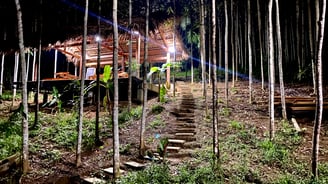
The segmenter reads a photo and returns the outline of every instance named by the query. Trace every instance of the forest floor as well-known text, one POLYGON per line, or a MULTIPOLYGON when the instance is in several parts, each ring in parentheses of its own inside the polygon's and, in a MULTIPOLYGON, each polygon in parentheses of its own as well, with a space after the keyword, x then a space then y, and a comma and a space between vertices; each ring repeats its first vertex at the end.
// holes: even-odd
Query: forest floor
MULTIPOLYGON (((224 106, 224 83, 218 83, 219 95, 219 129, 220 151, 224 176, 224 183, 235 183, 236 181, 248 183, 275 183, 280 177, 289 176, 301 180, 308 177, 311 167, 312 133, 314 112, 294 115, 303 131, 302 133, 294 132, 292 123, 282 123, 280 116, 275 119, 277 134, 277 144, 281 143, 284 149, 273 148, 276 155, 270 155, 270 150, 266 150, 265 142, 269 136, 268 90, 261 90, 261 83, 254 83, 254 103, 248 104, 248 81, 238 81, 234 87, 229 86, 229 107, 224 106), (295 167, 295 163, 302 165, 301 169, 295 167), (243 179, 237 180, 233 178, 238 176, 243 179), (282 157, 288 153, 288 158, 282 157), (292 164, 285 167, 284 164, 292 164)), ((193 114, 189 118, 185 117, 184 121, 193 121, 196 126, 194 137, 184 149, 177 153, 168 153, 167 160, 172 172, 176 172, 182 163, 192 163, 194 168, 203 167, 209 163, 212 141, 211 102, 211 87, 207 88, 208 92, 207 99, 208 114, 205 113, 206 106, 204 102, 205 98, 202 93, 202 88, 200 83, 191 84, 186 82, 177 82, 177 88, 176 97, 169 97, 166 103, 160 103, 155 99, 148 100, 148 105, 146 129, 146 143, 151 153, 156 152, 161 137, 170 137, 173 127, 171 123, 184 120, 178 115, 184 105, 185 111, 193 114), (161 113, 157 113, 152 110, 160 106, 164 109, 161 113), (194 101, 183 103, 184 96, 189 101, 194 101), (189 94, 183 93, 186 89, 190 90, 189 94)), ((71 146, 60 146, 48 140, 39 140, 43 137, 39 135, 31 136, 30 140, 34 150, 30 152, 30 172, 20 178, 20 182, 25 184, 34 183, 80 183, 80 178, 89 177, 96 177, 104 179, 111 178, 101 170, 112 166, 112 137, 111 128, 102 121, 101 132, 101 139, 105 145, 98 147, 92 146, 82 152, 82 167, 75 168, 75 148, 71 146)), ((140 163, 150 163, 151 161, 139 158, 139 135, 140 119, 126 123, 120 127, 120 140, 121 152, 120 156, 121 168, 129 172, 134 170, 124 165, 125 161, 136 161, 140 163)), ((320 143, 319 162, 323 164, 324 168, 328 169, 328 122, 324 120, 321 131, 320 143)), ((310 96, 313 88, 306 86, 286 86, 286 96, 310 96)), ((95 107, 90 106, 85 108, 85 119, 95 119, 95 107)), ((61 116, 62 112, 43 116, 61 116)), ((101 112, 102 119, 109 115, 105 112, 101 112)), ((48 125, 41 125, 41 129, 46 129, 48 125)))

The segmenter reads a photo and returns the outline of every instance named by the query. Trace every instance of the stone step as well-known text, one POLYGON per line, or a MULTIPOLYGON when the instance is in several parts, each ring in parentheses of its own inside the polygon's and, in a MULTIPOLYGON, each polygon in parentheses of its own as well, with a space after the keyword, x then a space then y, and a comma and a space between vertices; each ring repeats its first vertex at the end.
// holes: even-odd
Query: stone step
POLYGON ((180 104, 180 110, 183 109, 181 110, 186 109, 191 109, 189 110, 197 108, 196 104, 191 104, 193 105, 187 104, 180 104))
POLYGON ((174 136, 194 136, 195 134, 196 133, 184 132, 179 132, 174 134, 176 135, 174 136))
POLYGON ((85 182, 83 183, 97 184, 106 183, 106 181, 98 178, 92 177, 86 177, 88 178, 83 178, 81 179, 85 182))
POLYGON ((174 135, 171 137, 169 138, 176 139, 181 139, 186 141, 187 142, 196 141, 196 137, 188 135, 174 135))
MULTIPOLYGON (((103 171, 109 174, 113 174, 114 173, 113 168, 114 167, 108 167, 110 168, 103 169, 103 171)), ((120 168, 120 172, 121 174, 125 173, 125 171, 121 169, 120 168)))
POLYGON ((146 167, 146 164, 133 161, 128 161, 123 164, 127 165, 129 167, 136 169, 142 169, 146 167))
POLYGON ((194 100, 190 101, 192 100, 184 100, 179 104, 182 105, 191 105, 189 106, 195 105, 195 104, 194 100))
POLYGON ((182 121, 190 123, 194 123, 194 117, 177 117, 177 121, 182 121))
POLYGON ((171 144, 178 144, 183 145, 186 141, 185 140, 177 139, 168 139, 168 143, 171 144))
POLYGON ((171 114, 175 115, 177 117, 194 117, 194 113, 192 112, 183 112, 179 111, 181 112, 171 112, 171 114))
POLYGON ((174 146, 168 146, 167 145, 166 150, 168 153, 173 153, 171 152, 175 153, 180 152, 178 151, 182 148, 174 146))
POLYGON ((191 133, 195 133, 195 128, 176 128, 175 132, 178 133, 184 133, 182 132, 191 133))
POLYGON ((174 123, 170 124, 172 125, 172 128, 196 128, 196 125, 193 123, 186 123, 180 122, 182 123, 174 123))
POLYGON ((178 112, 183 113, 190 113, 194 114, 194 109, 192 109, 180 108, 178 111, 178 112))

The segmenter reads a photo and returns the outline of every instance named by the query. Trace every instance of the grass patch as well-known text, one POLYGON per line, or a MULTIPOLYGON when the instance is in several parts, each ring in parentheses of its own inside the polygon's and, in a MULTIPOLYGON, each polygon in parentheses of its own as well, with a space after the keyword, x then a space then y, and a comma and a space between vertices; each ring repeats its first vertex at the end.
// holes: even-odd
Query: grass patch
POLYGON ((148 127, 149 129, 153 129, 160 128, 165 126, 165 122, 162 120, 160 116, 156 116, 154 120, 150 122, 149 121, 148 127))
POLYGON ((0 138, 0 160, 1 160, 11 155, 12 155, 21 150, 22 140, 21 134, 22 130, 21 129, 21 122, 19 121, 0 121, 0 133, 1 131, 0 138))
POLYGON ((151 109, 151 112, 154 114, 158 114, 162 113, 165 109, 163 106, 156 104, 158 105, 153 105, 151 109))
POLYGON ((153 163, 153 164, 145 169, 146 170, 135 172, 130 172, 125 176, 121 178, 119 183, 126 184, 146 183, 161 184, 167 184, 174 183, 173 177, 171 176, 169 167, 165 164, 157 164, 153 163))

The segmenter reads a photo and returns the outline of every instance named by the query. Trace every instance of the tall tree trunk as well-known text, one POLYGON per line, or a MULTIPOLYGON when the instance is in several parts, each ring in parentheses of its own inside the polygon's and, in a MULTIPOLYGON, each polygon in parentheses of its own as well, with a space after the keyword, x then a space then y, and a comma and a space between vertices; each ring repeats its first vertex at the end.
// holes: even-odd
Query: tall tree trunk
POLYGON ((215 157, 215 161, 214 164, 218 162, 220 158, 219 151, 218 127, 218 119, 217 115, 218 107, 218 99, 217 80, 217 69, 216 50, 216 4, 216 0, 212 0, 212 50, 212 57, 211 59, 212 63, 211 67, 212 71, 211 75, 212 77, 212 105, 213 105, 212 109, 213 133, 213 152, 215 157))
POLYGON ((296 0, 296 30, 295 28, 296 34, 296 54, 298 65, 298 70, 300 74, 302 71, 301 61, 300 54, 301 56, 300 49, 300 43, 299 26, 299 20, 300 18, 299 13, 300 9, 299 0, 296 0))
POLYGON ((228 57, 229 53, 228 48, 228 30, 229 32, 228 27, 229 26, 228 13, 227 0, 224 0, 224 4, 225 20, 225 36, 224 40, 225 44, 225 49, 224 53, 225 57, 225 102, 227 107, 228 107, 228 103, 229 93, 228 94, 229 88, 228 82, 229 78, 228 71, 228 57))
POLYGON ((36 80, 37 84, 36 88, 35 101, 35 115, 34 122, 31 128, 31 129, 35 129, 38 123, 39 119, 39 112, 40 106, 39 102, 40 86, 40 67, 41 63, 42 45, 42 41, 43 23, 43 9, 42 4, 43 4, 42 0, 40 0, 39 15, 39 23, 40 21, 39 28, 39 41, 38 58, 37 64, 36 71, 37 69, 36 80))
POLYGON ((22 148, 22 164, 23 162, 22 169, 24 174, 28 173, 29 165, 29 159, 28 161, 29 153, 29 146, 28 148, 29 141, 28 120, 28 107, 27 90, 26 69, 26 65, 24 49, 23 25, 22 18, 22 13, 20 4, 19 0, 15 0, 16 7, 17 13, 19 44, 19 46, 21 58, 21 70, 22 90, 22 104, 23 108, 22 117, 22 148))
POLYGON ((252 68, 252 52, 251 35, 251 7, 250 0, 248 0, 247 3, 247 33, 248 49, 248 53, 249 71, 249 103, 252 103, 253 99, 253 92, 252 85, 253 81, 252 77, 253 73, 252 68))
POLYGON ((231 71, 232 75, 232 87, 236 86, 235 85, 235 74, 236 76, 235 67, 236 63, 235 58, 235 42, 234 35, 235 37, 234 30, 235 29, 234 27, 235 23, 234 25, 234 2, 235 1, 231 0, 230 10, 231 20, 230 18, 231 23, 230 26, 231 24, 230 28, 231 26, 230 34, 231 32, 230 36, 231 50, 232 55, 231 53, 232 73, 231 71))
POLYGON ((225 54, 219 54, 224 52, 222 52, 223 50, 223 42, 222 44, 223 38, 223 32, 222 27, 219 23, 218 28, 218 51, 219 49, 218 53, 219 53, 218 59, 220 60, 218 62, 219 72, 220 70, 219 74, 220 74, 219 78, 219 82, 221 82, 221 72, 223 69, 222 70, 223 62, 222 64, 223 60, 223 55, 225 54))
POLYGON ((270 136, 270 140, 273 140, 275 135, 274 116, 274 90, 275 82, 274 73, 275 75, 274 68, 274 52, 273 35, 272 16, 272 6, 273 0, 269 0, 268 17, 268 48, 269 54, 268 52, 269 62, 269 104, 270 124, 269 128, 270 136))
POLYGON ((101 99, 100 98, 100 56, 101 58, 100 53, 101 46, 100 48, 101 40, 101 27, 100 23, 101 23, 100 19, 101 13, 101 0, 98 0, 98 18, 97 27, 98 31, 97 50, 97 68, 96 83, 97 91, 96 98, 97 96, 96 109, 96 114, 95 133, 95 145, 98 146, 102 145, 103 144, 100 140, 99 134, 99 130, 100 106, 101 99))
POLYGON ((264 71, 263 60, 263 56, 262 39, 262 30, 261 15, 261 11, 260 4, 259 0, 257 0, 257 12, 258 24, 258 28, 259 34, 258 32, 259 38, 259 45, 260 57, 261 73, 261 89, 264 90, 264 71))
POLYGON ((118 101, 119 97, 118 90, 119 86, 118 85, 118 46, 119 48, 118 39, 118 30, 117 9, 118 0, 113 0, 113 34, 114 32, 113 36, 114 44, 113 42, 114 47, 113 54, 113 74, 114 80, 113 78, 114 83, 113 108, 112 118, 113 126, 113 150, 114 154, 113 161, 113 174, 115 179, 119 178, 120 176, 120 164, 119 143, 119 136, 118 113, 118 101))
POLYGON ((236 20, 234 21, 235 25, 234 33, 235 35, 235 46, 236 44, 235 51, 235 58, 236 56, 235 61, 235 81, 238 81, 238 75, 239 75, 238 71, 240 60, 240 40, 238 32, 239 30, 239 19, 238 6, 236 2, 236 11, 235 9, 236 15, 236 20))
MULTIPOLYGON (((312 177, 317 180, 318 174, 318 163, 320 134, 320 130, 322 121, 323 109, 323 91, 322 87, 323 83, 322 78, 322 49, 324 37, 325 20, 326 12, 326 0, 322 0, 322 6, 321 15, 318 24, 318 33, 317 31, 318 39, 316 53, 316 58, 315 62, 316 68, 316 80, 317 84, 316 93, 316 107, 315 120, 313 130, 312 155, 312 177)), ((316 7, 316 12, 320 12, 319 6, 317 4, 316 7)), ((319 0, 316 0, 316 3, 319 4, 319 0)))
POLYGON ((305 2, 301 1, 301 36, 300 43, 301 41, 300 53, 301 51, 300 56, 302 69, 303 68, 305 67, 305 61, 304 57, 306 52, 305 51, 305 34, 304 17, 304 6, 305 2))
POLYGON ((84 99, 84 90, 85 76, 85 72, 86 52, 86 47, 87 31, 88 11, 88 7, 89 1, 87 0, 85 2, 85 9, 83 33, 83 37, 82 54, 82 59, 83 60, 79 61, 83 63, 79 66, 82 66, 82 69, 79 70, 83 72, 80 73, 81 78, 80 91, 80 102, 78 122, 78 135, 76 151, 76 166, 79 167, 80 167, 81 163, 81 152, 83 124, 83 115, 84 107, 83 109, 84 99))
POLYGON ((129 77, 128 90, 128 109, 129 113, 131 111, 132 103, 132 38, 133 34, 132 25, 132 0, 129 0, 129 29, 130 33, 129 42, 129 66, 128 64, 129 69, 128 73, 129 77))
POLYGON ((277 43, 277 52, 278 58, 279 76, 280 88, 281 98, 282 112, 282 116, 286 121, 287 119, 286 108, 285 97, 284 82, 283 73, 282 54, 282 47, 281 38, 280 23, 279 4, 278 0, 275 0, 276 19, 276 25, 277 43))
POLYGON ((145 152, 146 150, 144 136, 145 132, 145 128, 147 111, 147 93, 148 89, 147 80, 147 75, 148 55, 148 44, 149 24, 149 0, 146 0, 146 14, 145 18, 146 22, 145 32, 144 43, 144 53, 143 72, 143 102, 142 115, 140 129, 140 143, 139 154, 141 157, 145 156, 145 152))
POLYGON ((206 105, 205 111, 206 116, 208 113, 207 98, 206 79, 206 61, 205 63, 206 56, 205 51, 206 53, 205 46, 205 9, 204 0, 200 0, 200 56, 201 60, 202 78, 202 84, 204 100, 205 105, 206 105))
POLYGON ((307 0, 308 12, 308 29, 309 39, 310 53, 310 57, 312 70, 313 86, 313 90, 315 94, 316 87, 316 83, 315 76, 316 72, 315 68, 316 68, 314 61, 314 42, 312 30, 313 30, 312 25, 312 21, 311 0, 307 0))
POLYGON ((176 71, 176 61, 177 63, 176 58, 176 7, 175 0, 173 0, 174 8, 174 14, 173 29, 173 42, 174 54, 173 52, 174 56, 174 63, 172 68, 173 72, 173 97, 175 97, 176 83, 175 85, 176 71))

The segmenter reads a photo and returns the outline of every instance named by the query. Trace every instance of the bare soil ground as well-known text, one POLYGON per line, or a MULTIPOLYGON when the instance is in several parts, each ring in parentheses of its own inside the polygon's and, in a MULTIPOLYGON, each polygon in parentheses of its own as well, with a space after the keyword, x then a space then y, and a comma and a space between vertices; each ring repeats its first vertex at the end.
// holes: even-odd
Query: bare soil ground
MULTIPOLYGON (((60 148, 61 156, 57 162, 49 162, 43 158, 42 152, 30 154, 31 168, 29 173, 21 178, 21 183, 79 183, 79 178, 90 176, 94 176, 106 178, 101 170, 112 166, 112 157, 110 153, 112 149, 112 138, 109 133, 107 137, 103 135, 102 140, 105 144, 101 147, 95 147, 91 150, 83 152, 82 159, 82 166, 78 168, 75 167, 75 150, 60 148)), ((177 116, 175 112, 181 107, 181 100, 185 86, 189 87, 194 100, 193 117, 191 117, 197 125, 195 136, 196 140, 191 142, 195 145, 184 150, 191 152, 197 149, 202 149, 202 145, 210 140, 212 134, 211 123, 206 121, 205 107, 201 84, 198 83, 190 84, 191 83, 177 82, 177 97, 170 97, 167 103, 160 104, 166 109, 159 115, 151 113, 150 108, 158 103, 156 99, 149 100, 148 109, 147 123, 152 122, 156 119, 160 119, 164 122, 165 126, 150 128, 147 124, 146 139, 146 143, 150 150, 156 150, 158 143, 155 135, 168 136, 172 133, 172 122, 177 121, 177 116)), ((258 137, 264 137, 269 128, 268 105, 268 95, 266 90, 262 91, 259 83, 254 83, 254 103, 248 104, 248 82, 240 81, 234 87, 229 90, 229 118, 241 122, 246 125, 256 126, 258 137)), ((128 149, 120 155, 121 163, 131 160, 143 163, 149 162, 148 160, 142 159, 138 156, 140 119, 139 121, 132 122, 120 129, 120 143, 122 147, 128 146, 128 149)), ((304 140, 295 153, 294 156, 310 164, 311 156, 312 139, 313 113, 300 115, 300 118, 296 118, 300 125, 305 131, 303 136, 304 140)), ((322 126, 320 145, 321 150, 320 154, 320 162, 328 162, 328 125, 326 120, 322 126)), ((310 96, 312 91, 310 87, 302 86, 291 86, 286 88, 286 96, 310 96)), ((95 109, 93 106, 85 108, 85 118, 95 118, 95 109)), ((173 155, 170 162, 173 168, 179 162, 190 159, 190 157, 180 157, 175 160, 173 155)), ((219 83, 219 97, 220 101, 224 101, 224 84, 219 83)), ((210 109, 211 106, 211 90, 208 86, 207 104, 210 109)), ((53 144, 45 142, 42 149, 53 149, 53 144)), ((227 116, 220 114, 220 123, 225 123, 228 121, 227 116)), ((122 169, 130 170, 123 164, 122 164, 122 169)), ((278 116, 276 122, 281 122, 278 116)), ((1 112, 2 117, 7 115, 1 112)), ((220 108, 225 108, 221 103, 220 108)), ((111 130, 101 130, 105 132, 111 130)))

